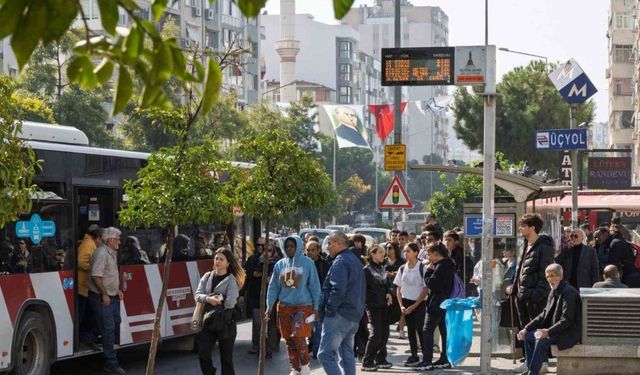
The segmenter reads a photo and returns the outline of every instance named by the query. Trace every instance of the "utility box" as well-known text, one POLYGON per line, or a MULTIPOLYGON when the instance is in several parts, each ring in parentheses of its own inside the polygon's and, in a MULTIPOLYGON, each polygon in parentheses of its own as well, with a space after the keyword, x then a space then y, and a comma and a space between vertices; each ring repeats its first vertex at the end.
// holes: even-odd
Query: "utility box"
POLYGON ((587 345, 640 345, 640 289, 614 289, 580 288, 582 303, 582 344, 587 345))

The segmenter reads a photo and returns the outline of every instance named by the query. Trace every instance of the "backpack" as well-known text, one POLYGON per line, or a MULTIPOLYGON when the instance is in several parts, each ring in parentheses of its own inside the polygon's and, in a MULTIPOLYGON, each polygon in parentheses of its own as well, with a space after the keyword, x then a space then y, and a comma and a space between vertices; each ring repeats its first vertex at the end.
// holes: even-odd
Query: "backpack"
POLYGON ((465 298, 466 294, 465 288, 464 284, 461 279, 456 272, 455 274, 454 272, 453 284, 450 295, 449 296, 450 299, 455 298, 465 298))
POLYGON ((629 242, 628 243, 634 252, 635 258, 635 266, 636 270, 640 271, 640 244, 629 242))

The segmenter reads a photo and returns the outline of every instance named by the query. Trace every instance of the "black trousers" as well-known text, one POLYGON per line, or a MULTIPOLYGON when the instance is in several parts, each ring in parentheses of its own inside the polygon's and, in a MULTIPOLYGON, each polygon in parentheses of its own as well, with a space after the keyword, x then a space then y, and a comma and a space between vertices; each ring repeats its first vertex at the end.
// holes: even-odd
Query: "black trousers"
POLYGON ((433 357, 434 335, 436 328, 439 328, 442 343, 441 344, 441 354, 438 362, 448 362, 446 351, 446 344, 447 336, 445 320, 445 311, 441 309, 441 312, 432 313, 428 313, 424 327, 424 344, 422 348, 423 358, 426 363, 433 363, 433 357))
MULTIPOLYGON (((425 319, 425 304, 424 301, 410 314, 405 316, 405 320, 408 332, 407 331, 411 352, 411 356, 418 356, 418 339, 420 342, 420 346, 424 349, 423 327, 425 319)), ((403 297, 403 306, 406 308, 412 305, 416 301, 405 299, 403 297)))
POLYGON ((356 355, 360 355, 364 356, 369 336, 366 311, 359 323, 358 330, 354 338, 354 352, 356 355))
POLYGON ((516 298, 516 307, 521 328, 526 326, 526 325, 543 311, 546 306, 546 299, 540 302, 536 302, 529 300, 523 300, 519 298, 516 298))
POLYGON ((221 375, 235 375, 233 360, 233 353, 235 341, 237 333, 236 323, 234 322, 228 325, 228 333, 227 337, 223 338, 218 337, 218 334, 209 331, 205 329, 198 333, 197 337, 198 349, 198 354, 200 366, 203 375, 213 375, 215 370, 212 359, 212 352, 216 341, 218 342, 220 355, 221 371, 221 375))
POLYGON ((370 333, 363 361, 363 365, 369 365, 386 361, 387 353, 387 341, 388 343, 390 328, 389 330, 388 317, 391 306, 387 307, 366 309, 369 317, 369 321, 372 327, 370 333))

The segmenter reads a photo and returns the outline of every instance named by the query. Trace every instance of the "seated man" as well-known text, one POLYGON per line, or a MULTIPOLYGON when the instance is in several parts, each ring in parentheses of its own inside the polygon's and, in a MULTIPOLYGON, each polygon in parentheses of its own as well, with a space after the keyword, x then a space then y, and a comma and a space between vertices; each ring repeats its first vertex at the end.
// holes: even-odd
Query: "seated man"
POLYGON ((563 270, 559 264, 550 264, 545 270, 545 276, 551 287, 545 309, 518 333, 518 339, 525 342, 525 357, 529 371, 521 374, 538 375, 543 363, 548 361, 549 349, 551 345, 557 345, 559 350, 571 348, 579 342, 581 330, 580 325, 581 303, 579 293, 576 289, 563 279, 563 270))
POLYGON ((604 269, 603 277, 604 281, 600 282, 596 282, 593 286, 593 288, 628 288, 628 286, 620 282, 620 273, 618 268, 614 265, 607 265, 604 269))

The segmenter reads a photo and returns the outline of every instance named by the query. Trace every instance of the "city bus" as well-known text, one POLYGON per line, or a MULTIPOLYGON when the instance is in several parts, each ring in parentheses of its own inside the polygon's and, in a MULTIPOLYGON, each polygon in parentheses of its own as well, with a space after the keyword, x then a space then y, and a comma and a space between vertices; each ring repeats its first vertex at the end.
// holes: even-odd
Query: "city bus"
MULTIPOLYGON (((79 346, 79 325, 77 297, 77 247, 89 225, 96 224, 101 227, 118 226, 118 210, 127 203, 123 191, 123 181, 135 178, 138 171, 147 164, 148 153, 89 147, 87 136, 76 128, 56 125, 24 122, 22 136, 42 163, 42 168, 33 181, 41 189, 34 198, 31 211, 20 215, 19 219, 0 229, 0 372, 9 371, 17 375, 48 374, 51 363, 58 360, 94 353, 96 350, 79 346), (11 264, 11 257, 19 250, 18 241, 22 246, 27 245, 30 258, 28 268, 18 272, 11 264)), ((131 231, 120 228, 122 232, 122 244, 129 235, 135 235, 151 260, 149 264, 120 265, 119 270, 124 297, 120 304, 121 319, 118 348, 149 342, 162 285, 163 265, 157 261, 162 257, 166 237, 160 228, 131 231)), ((191 260, 172 262, 169 282, 160 329, 163 339, 191 335, 190 322, 195 305, 194 296, 200 277, 213 266, 211 257, 195 258, 196 250, 201 247, 215 248, 225 244, 224 238, 230 238, 233 247, 234 223, 180 228, 180 233, 189 237, 191 260)), ((243 232, 251 225, 242 224, 243 232)))

